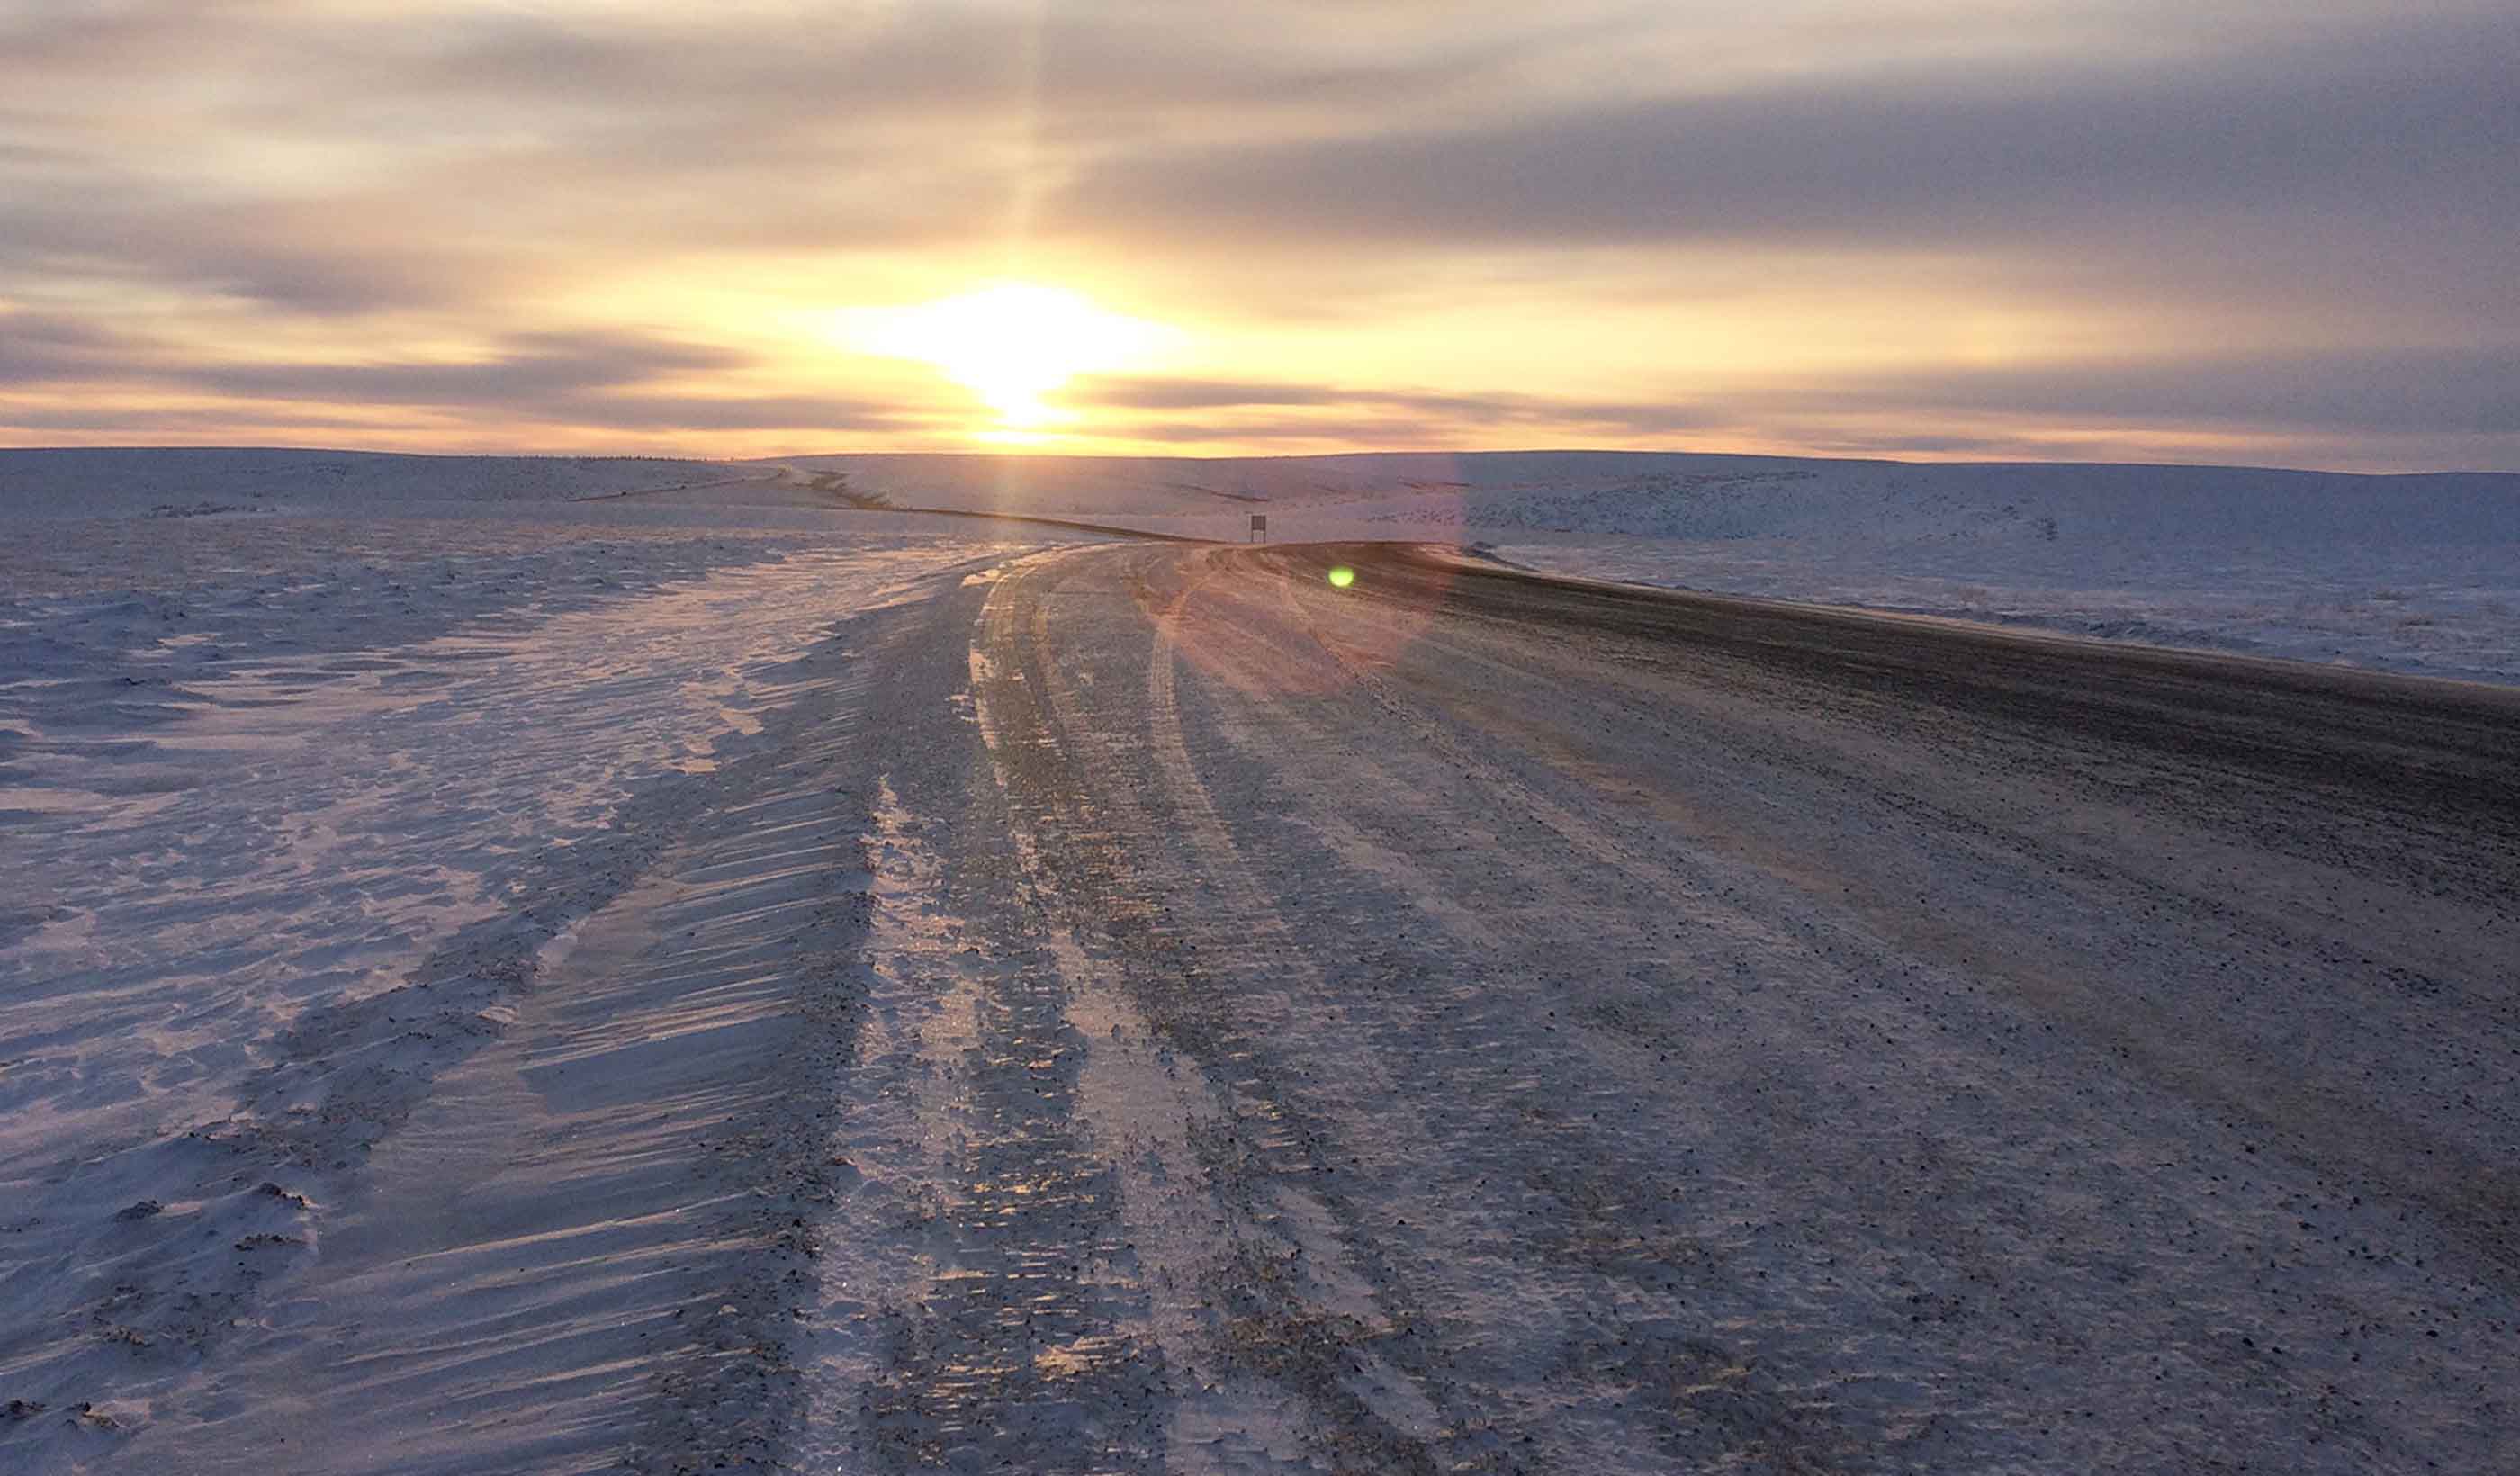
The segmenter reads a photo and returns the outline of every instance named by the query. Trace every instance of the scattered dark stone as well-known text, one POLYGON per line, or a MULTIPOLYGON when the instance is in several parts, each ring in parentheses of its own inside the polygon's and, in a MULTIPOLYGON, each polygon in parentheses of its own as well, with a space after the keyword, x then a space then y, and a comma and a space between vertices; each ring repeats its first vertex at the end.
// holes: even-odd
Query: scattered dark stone
POLYGON ((12 1421, 22 1421, 42 1413, 48 1408, 43 1403, 13 1398, 0 1412, 0 1416, 12 1421))
POLYGON ((154 1217, 163 1210, 161 1202, 152 1199, 142 1199, 116 1212, 115 1219, 123 1221, 139 1221, 154 1217))

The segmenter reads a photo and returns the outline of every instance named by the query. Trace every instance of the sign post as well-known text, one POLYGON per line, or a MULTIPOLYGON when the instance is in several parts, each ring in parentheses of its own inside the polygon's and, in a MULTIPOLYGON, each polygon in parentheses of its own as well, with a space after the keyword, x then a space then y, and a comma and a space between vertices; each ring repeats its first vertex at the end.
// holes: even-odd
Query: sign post
POLYGON ((1267 514, 1251 514, 1250 517, 1248 542, 1267 542, 1267 514))

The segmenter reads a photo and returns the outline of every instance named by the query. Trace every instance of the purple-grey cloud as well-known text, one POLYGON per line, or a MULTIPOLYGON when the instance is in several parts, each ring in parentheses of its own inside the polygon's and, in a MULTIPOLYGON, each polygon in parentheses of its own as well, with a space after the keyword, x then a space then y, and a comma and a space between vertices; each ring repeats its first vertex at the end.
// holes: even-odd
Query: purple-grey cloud
MULTIPOLYGON (((1060 396, 1069 403, 1129 410, 1279 410, 1307 407, 1386 422, 1408 416, 1420 417, 1414 425, 1440 424, 1455 431, 1482 425, 1582 426, 1635 433, 1676 432, 1728 423, 1724 414, 1693 404, 1610 402, 1511 392, 1459 394, 1290 382, 1122 377, 1100 377, 1082 380, 1060 396)), ((1335 420, 1325 417, 1308 423, 1316 435, 1335 420)), ((1224 427, 1237 431, 1250 421, 1237 418, 1224 427)), ((1206 433, 1213 438, 1221 427, 1211 425, 1206 433)))
POLYGON ((1733 261, 1743 282, 1804 286, 1891 257, 1984 273, 2008 298, 2175 330, 2201 307, 2243 339, 2370 343, 2367 351, 2160 353, 2108 366, 1822 377, 1761 404, 1703 366, 1682 405, 1297 382, 1111 381, 1075 386, 1069 402, 1148 415, 1175 438, 1459 435, 1487 426, 1652 437, 1784 415, 1939 413, 2509 440, 2520 304, 2508 289, 2520 187, 2520 15, 2487 5, 2235 7, 2209 17, 2123 0, 2071 9, 1919 6, 1888 24, 1853 0, 1755 22, 1616 3, 1514 11, 1418 3, 1270 11, 1198 0, 1153 11, 1122 0, 1074 0, 1025 19, 955 0, 860 12, 742 7, 690 21, 672 12, 328 7, 290 0, 117 0, 0 11, 0 385, 133 382, 266 404, 364 404, 419 417, 482 412, 635 429, 919 427, 885 407, 787 396, 686 399, 653 383, 744 367, 734 354, 664 338, 505 339, 477 361, 227 366, 191 361, 114 320, 5 311, 6 304, 112 300, 253 327, 412 312, 458 333, 521 322, 578 282, 689 258, 993 246, 1028 227, 1065 259, 1132 259, 1189 303, 1353 334, 1393 297, 1424 309, 1429 259, 1513 255, 1535 294, 1611 255, 1602 309, 1687 297, 1690 255, 1733 261), (1738 31, 1746 49, 1673 67, 1673 35, 1738 31))
POLYGON ((473 361, 260 364, 166 367, 158 375, 202 390, 247 397, 314 400, 338 403, 499 407, 638 383, 668 374, 742 367, 748 357, 723 348, 626 333, 520 333, 502 341, 499 352, 473 361))
POLYGON ((1803 407, 1880 412, 1922 409, 2228 426, 2293 426, 2389 434, 2520 435, 2520 344, 2499 347, 2442 350, 2287 351, 2086 364, 2038 364, 1973 372, 1941 368, 1822 384, 1794 397, 1803 407))
MULTIPOLYGON (((492 352, 465 361, 204 363, 158 341, 95 327, 58 314, 0 314, 0 383, 19 389, 94 385, 186 391, 252 404, 251 415, 268 423, 359 425, 358 406, 403 419, 450 414, 637 431, 785 429, 823 432, 919 428, 923 419, 903 407, 814 396, 666 392, 650 387, 661 380, 745 368, 750 357, 722 347, 629 332, 521 333, 501 339, 492 352)), ((111 428, 125 422, 87 408, 10 411, 7 419, 25 427, 111 428)))
POLYGON ((2052 80, 1997 69, 1862 81, 1833 76, 1706 96, 1679 96, 1311 143, 1172 147, 1159 142, 1107 156, 1058 201, 1058 214, 1079 230, 1309 237, 1398 245, 1768 242, 1879 247, 1969 246, 2066 236, 2103 249, 2141 250, 2192 221, 2219 227, 2253 216, 2338 230, 2356 244, 2407 224, 2394 212, 2418 208, 2426 235, 2505 236, 2520 218, 2520 18, 2500 17, 2275 48, 2154 73, 2095 71, 2052 80))
POLYGON ((0 314, 0 386, 77 380, 100 374, 116 374, 124 367, 132 340, 81 318, 59 313, 20 311, 0 314))
POLYGON ((528 407, 534 417, 554 424, 633 431, 681 432, 762 430, 831 433, 922 429, 932 425, 932 419, 899 406, 808 396, 666 395, 652 394, 589 395, 540 402, 528 407))

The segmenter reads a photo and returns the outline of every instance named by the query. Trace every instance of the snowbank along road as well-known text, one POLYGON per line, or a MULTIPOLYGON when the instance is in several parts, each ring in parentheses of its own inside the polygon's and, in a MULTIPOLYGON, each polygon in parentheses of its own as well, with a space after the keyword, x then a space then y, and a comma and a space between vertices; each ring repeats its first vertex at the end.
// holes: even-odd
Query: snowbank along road
MULTIPOLYGON (((1062 549, 938 579, 931 595, 856 617, 782 676, 805 694, 754 710, 760 732, 649 819, 633 876, 538 914, 563 944, 514 965, 472 1050, 328 1178, 262 1166, 293 1211, 338 1218, 315 1269, 263 1295, 116 1432, 22 1421, 25 1449, 102 1469, 999 1469, 1031 1471, 2333 1470, 2520 1467, 2520 693, 2003 633, 1872 614, 1543 580, 1401 546, 1136 547, 1062 549)), ((423 1009, 428 978, 376 1007, 423 1009)))

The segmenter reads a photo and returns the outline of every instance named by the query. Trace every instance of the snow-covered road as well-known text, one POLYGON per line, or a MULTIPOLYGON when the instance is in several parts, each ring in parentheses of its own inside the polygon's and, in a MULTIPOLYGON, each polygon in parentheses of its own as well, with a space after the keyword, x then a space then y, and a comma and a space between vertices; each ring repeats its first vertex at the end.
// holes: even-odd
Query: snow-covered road
MULTIPOLYGON (((608 795, 621 838, 550 849, 518 872, 518 911, 465 925, 393 976, 371 975, 269 1049, 224 1128, 46 1168, 23 1141, 44 1207, 0 1224, 24 1305, 45 1318, 0 1357, 1 1452, 63 1469, 1338 1471, 2505 1469, 2520 1447, 2520 693, 1990 632, 1888 616, 1567 585, 1400 550, 1099 546, 971 561, 791 649, 706 662, 727 684, 673 687, 745 718, 697 764, 608 795), (182 1175, 187 1195, 122 1220, 155 1173, 182 1175)), ((107 1099, 117 1072, 194 1092, 150 1038, 84 1045, 27 1032, 29 1101, 107 1099)), ((529 767, 524 728, 445 750, 491 783, 529 767)), ((680 591, 707 624, 788 606, 680 591)), ((633 738, 674 726, 640 695, 633 738)))
POLYGON ((1333 1470, 1885 1469, 2500 1468, 2520 1457, 2514 1167, 2519 1167, 2520 697, 2503 693, 1979 634, 1892 619, 1581 591, 1362 549, 1291 552, 1102 550, 1035 559, 995 586, 975 639, 974 694, 1038 920, 1074 941, 977 986, 979 1019, 1043 1017, 969 1062, 964 1212, 929 1248, 946 1265, 1027 1250, 1050 1269, 948 1282, 998 1307, 1048 1295, 1072 1321, 971 1318, 929 1298, 896 1313, 922 1359, 879 1373, 878 1408, 939 1414, 874 1425, 920 1455, 1035 1469, 1246 1469, 1287 1457, 1333 1470), (1068 1214, 994 1212, 1042 1164, 1020 1145, 1047 1101, 1102 1180, 1068 1214), (939 1368, 1013 1370, 929 1408, 939 1368), (1058 1026, 1038 1003, 1048 966, 1071 1005, 1058 1026))

